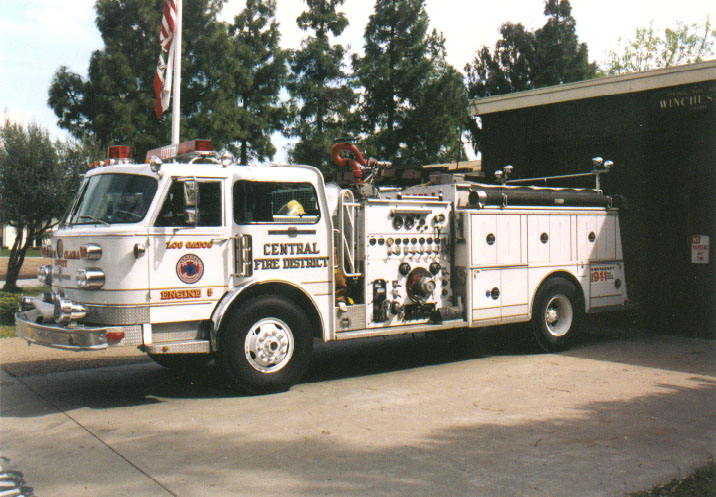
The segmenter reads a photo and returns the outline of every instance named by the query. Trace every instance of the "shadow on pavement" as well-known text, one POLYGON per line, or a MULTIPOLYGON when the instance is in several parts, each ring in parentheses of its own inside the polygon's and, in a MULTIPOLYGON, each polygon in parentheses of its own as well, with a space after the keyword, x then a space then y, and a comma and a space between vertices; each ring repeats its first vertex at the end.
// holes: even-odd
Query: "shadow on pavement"
MULTIPOLYGON (((225 485, 240 483, 241 495, 279 495, 288 481, 293 494, 346 496, 365 495, 553 495, 620 495, 650 487, 701 465, 713 452, 715 435, 716 381, 701 378, 688 386, 661 384, 658 391, 624 400, 587 402, 568 414, 479 423, 480 412, 494 410, 490 402, 475 396, 472 417, 450 420, 426 433, 418 429, 359 444, 341 434, 321 429, 320 418, 299 433, 287 429, 270 437, 270 442, 238 424, 235 433, 174 424, 170 430, 148 430, 132 438, 132 452, 153 463, 152 474, 169 486, 171 481, 189 495, 201 490, 197 482, 217 482, 212 493, 225 496, 233 490, 225 485), (183 459, 191 453, 191 465, 183 459)), ((353 424, 353 434, 360 433, 367 440, 374 436, 373 425, 364 419, 353 424)), ((281 402, 275 400, 268 406, 255 406, 243 416, 261 416, 281 402)), ((167 380, 167 374, 149 370, 145 376, 167 380)), ((274 422, 287 421, 278 414, 274 422)), ((410 412, 399 414, 408 420, 410 412)))
MULTIPOLYGON (((326 344, 316 343, 312 365, 300 383, 315 383, 380 374, 489 357, 522 356, 541 353, 528 337, 529 329, 516 325, 496 328, 373 338, 326 344)), ((164 398, 209 399, 242 396, 226 387, 219 367, 212 362, 209 366, 190 372, 179 372, 168 370, 141 358, 107 360, 101 368, 59 373, 52 376, 53 391, 66 392, 62 402, 71 402, 69 409, 84 407, 101 409, 158 403, 164 398), (83 387, 77 388, 77 375, 81 375, 83 387)), ((587 327, 573 348, 559 355, 576 358, 623 363, 629 365, 685 372, 697 375, 716 376, 716 343, 697 339, 653 335, 616 329, 587 327)), ((32 416, 46 414, 44 410, 36 413, 15 409, 3 401, 2 416, 32 416)), ((21 363, 14 366, 21 369, 30 366, 21 363)), ((4 392, 0 389, 0 401, 4 392)))
MULTIPOLYGON (((616 495, 648 488, 680 473, 685 474, 702 464, 713 453, 716 400, 704 404, 702 399, 716 399, 716 382, 704 380, 690 388, 663 384, 663 392, 622 401, 600 401, 581 406, 577 415, 503 424, 454 421, 451 426, 438 429, 418 440, 387 443, 383 439, 359 447, 323 430, 310 429, 296 438, 288 437, 268 443, 258 437, 222 437, 209 444, 197 432, 183 432, 177 437, 183 446, 219 446, 222 453, 232 454, 232 461, 221 469, 212 464, 214 454, 196 457, 186 477, 200 479, 208 474, 218 481, 242 481, 242 495, 263 495, 281 493, 267 480, 292 482, 292 488, 302 495, 506 495, 616 495), (263 475, 271 470, 271 478, 248 478, 248 475, 263 475), (690 412, 684 413, 684 406, 695 406, 690 412)), ((355 426, 367 437, 374 436, 369 426, 355 426)), ((155 440, 146 447, 163 447, 168 440, 155 440)), ((476 399, 475 410, 491 408, 476 399)))

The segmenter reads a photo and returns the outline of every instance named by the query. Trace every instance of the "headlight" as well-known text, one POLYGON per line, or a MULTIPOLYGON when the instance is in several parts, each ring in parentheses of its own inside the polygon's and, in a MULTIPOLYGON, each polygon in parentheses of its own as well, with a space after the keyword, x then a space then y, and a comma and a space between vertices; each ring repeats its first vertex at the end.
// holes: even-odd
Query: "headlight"
POLYGON ((94 244, 85 244, 80 246, 80 257, 83 259, 93 261, 99 260, 102 256, 102 249, 100 245, 94 244))
POLYGON ((77 269, 75 280, 78 287, 84 289, 95 289, 102 288, 105 282, 105 276, 103 271, 97 268, 77 269))

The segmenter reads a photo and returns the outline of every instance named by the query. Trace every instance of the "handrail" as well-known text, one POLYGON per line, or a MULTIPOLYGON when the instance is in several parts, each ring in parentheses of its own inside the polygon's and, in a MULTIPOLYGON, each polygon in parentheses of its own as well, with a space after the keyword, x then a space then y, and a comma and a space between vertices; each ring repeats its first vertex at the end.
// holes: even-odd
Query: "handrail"
POLYGON ((339 265, 346 277, 356 277, 363 275, 357 271, 356 262, 356 233, 355 212, 359 204, 354 202, 353 193, 349 190, 344 190, 339 198, 338 213, 339 236, 338 245, 338 255, 339 265))

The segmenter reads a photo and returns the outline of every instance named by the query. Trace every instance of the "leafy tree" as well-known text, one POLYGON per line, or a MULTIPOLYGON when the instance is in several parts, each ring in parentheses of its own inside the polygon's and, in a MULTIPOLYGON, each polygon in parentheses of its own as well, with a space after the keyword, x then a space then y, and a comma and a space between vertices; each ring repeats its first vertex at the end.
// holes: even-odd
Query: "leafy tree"
POLYGON ((238 99, 238 107, 231 109, 230 114, 234 122, 235 144, 229 145, 239 156, 240 164, 247 164, 249 160, 262 160, 273 157, 276 151, 270 139, 270 133, 282 130, 289 117, 287 106, 280 102, 279 93, 287 78, 287 65, 288 53, 279 47, 280 33, 275 18, 276 0, 247 0, 245 9, 235 17, 231 30, 232 42, 231 53, 234 59, 231 69, 233 92, 238 99))
MULTIPOLYGON (((55 74, 49 90, 48 103, 59 119, 58 124, 78 139, 88 133, 103 144, 120 143, 131 145, 137 157, 143 157, 147 150, 170 141, 171 119, 157 120, 154 114, 153 80, 159 51, 159 35, 163 0, 96 0, 96 22, 104 42, 104 48, 93 53, 90 59, 87 79, 79 75, 62 65, 55 74)), ((222 104, 231 100, 230 95, 224 95, 233 88, 224 86, 227 78, 224 61, 227 56, 228 33, 225 26, 215 20, 223 4, 223 0, 184 0, 182 52, 182 93, 181 106, 183 135, 188 137, 209 136, 221 147, 235 138, 225 127, 228 106, 222 104)))
POLYGON ((293 52, 290 63, 292 71, 287 87, 293 98, 298 100, 299 104, 295 121, 289 131, 290 136, 299 137, 299 142, 288 152, 291 162, 309 164, 325 170, 330 167, 329 160, 329 150, 335 139, 349 134, 349 119, 351 108, 355 100, 354 92, 349 84, 343 61, 345 50, 341 44, 330 44, 329 35, 339 36, 348 24, 345 14, 336 10, 345 0, 305 0, 308 8, 297 19, 297 23, 302 30, 307 31, 312 30, 313 34, 305 38, 300 49, 293 52))
POLYGON ((654 27, 653 21, 646 27, 637 28, 633 39, 629 39, 625 42, 620 39, 617 48, 608 52, 607 60, 602 63, 600 68, 603 75, 612 75, 633 72, 646 71, 651 69, 664 68, 684 64, 700 62, 715 55, 714 49, 716 45, 716 32, 708 16, 703 24, 695 23, 688 25, 678 20, 674 28, 665 28, 663 37, 658 34, 654 27))
POLYGON ((17 236, 10 253, 7 276, 4 290, 17 291, 16 282, 27 251, 53 224, 63 213, 77 188, 81 174, 85 169, 94 146, 90 141, 53 145, 47 131, 32 123, 26 128, 6 120, 0 131, 0 224, 8 224, 16 230, 17 236))
POLYGON ((445 62, 444 38, 435 30, 428 35, 428 18, 423 0, 376 0, 375 12, 371 15, 365 30, 365 56, 353 57, 354 72, 363 90, 360 112, 363 130, 368 135, 367 144, 370 151, 382 157, 390 158, 397 164, 440 161, 463 152, 460 146, 461 125, 465 116, 467 102, 461 75, 445 62))

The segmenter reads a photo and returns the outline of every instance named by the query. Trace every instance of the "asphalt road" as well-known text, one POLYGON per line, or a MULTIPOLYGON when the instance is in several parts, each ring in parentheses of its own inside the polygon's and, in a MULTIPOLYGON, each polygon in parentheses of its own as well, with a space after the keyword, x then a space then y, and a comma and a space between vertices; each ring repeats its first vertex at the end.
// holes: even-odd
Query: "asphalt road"
POLYGON ((244 398, 225 391, 215 366, 193 375, 175 375, 131 351, 69 366, 40 347, 20 347, 19 339, 0 339, 3 371, 0 386, 0 452, 38 496, 231 496, 235 495, 330 496, 620 496, 686 475, 716 453, 716 341, 629 333, 617 331, 591 333, 575 349, 561 354, 535 354, 495 331, 456 341, 427 336, 370 340, 319 347, 307 379, 286 393, 244 398))

